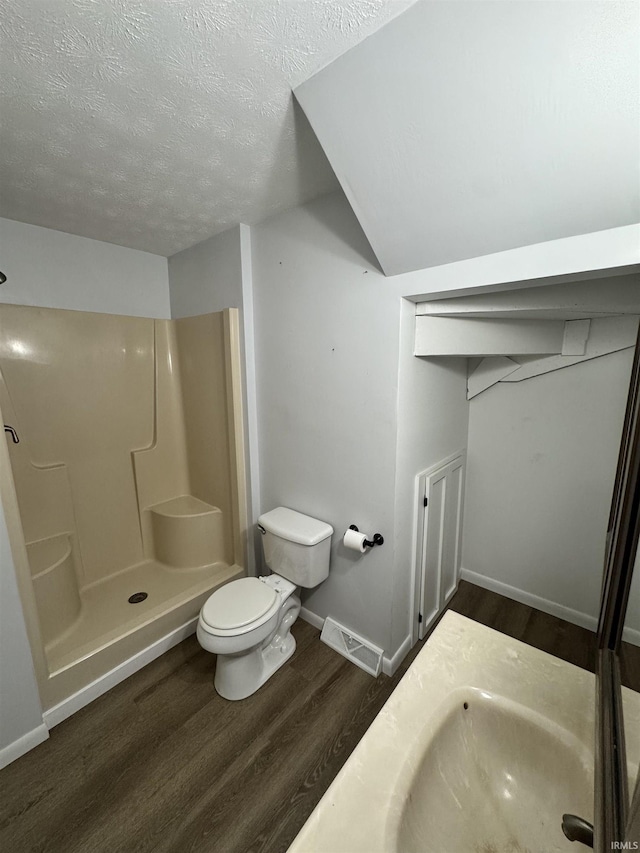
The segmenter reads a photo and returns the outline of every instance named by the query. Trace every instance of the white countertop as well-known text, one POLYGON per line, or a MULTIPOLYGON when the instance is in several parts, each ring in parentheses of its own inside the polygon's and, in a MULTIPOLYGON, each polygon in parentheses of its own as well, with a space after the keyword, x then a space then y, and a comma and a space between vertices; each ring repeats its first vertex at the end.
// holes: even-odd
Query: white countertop
MULTIPOLYGON (((406 777, 411 775, 442 718, 441 710, 455 691, 471 688, 501 697, 548 719, 567 732, 579 751, 587 751, 592 761, 594 737, 595 675, 450 611, 448 611, 317 806, 289 849, 289 853, 390 853, 389 828, 407 801, 406 777)), ((623 695, 630 767, 637 768, 640 755, 640 695, 624 688, 623 695)))

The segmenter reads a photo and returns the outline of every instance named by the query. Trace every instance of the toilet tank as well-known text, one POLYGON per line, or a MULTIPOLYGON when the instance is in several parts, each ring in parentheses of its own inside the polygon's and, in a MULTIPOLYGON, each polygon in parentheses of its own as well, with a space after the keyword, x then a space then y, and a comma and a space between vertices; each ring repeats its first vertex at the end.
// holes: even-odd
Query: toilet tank
POLYGON ((318 585, 328 577, 329 571, 331 537, 334 529, 329 524, 287 508, 279 507, 260 516, 257 522, 262 534, 262 541, 266 563, 272 571, 288 579, 298 586, 306 588, 312 588, 318 585))

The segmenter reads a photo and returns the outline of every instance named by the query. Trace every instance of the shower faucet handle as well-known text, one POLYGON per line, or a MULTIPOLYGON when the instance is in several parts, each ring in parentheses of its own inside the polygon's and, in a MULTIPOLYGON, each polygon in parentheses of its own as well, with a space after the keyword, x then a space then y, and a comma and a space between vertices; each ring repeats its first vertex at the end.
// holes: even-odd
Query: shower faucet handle
POLYGON ((10 433, 14 444, 19 443, 19 439, 16 430, 11 426, 5 423, 4 427, 4 431, 10 433))

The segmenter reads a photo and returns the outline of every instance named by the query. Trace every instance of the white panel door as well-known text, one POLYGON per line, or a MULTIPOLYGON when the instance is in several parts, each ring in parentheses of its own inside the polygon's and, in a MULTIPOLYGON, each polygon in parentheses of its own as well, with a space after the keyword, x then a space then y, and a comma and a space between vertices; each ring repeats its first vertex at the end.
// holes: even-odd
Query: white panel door
POLYGON ((427 630, 446 605, 457 588, 460 565, 460 552, 464 479, 464 455, 460 455, 434 471, 422 475, 419 492, 423 506, 419 512, 425 513, 417 529, 421 538, 418 544, 421 555, 420 567, 421 575, 419 609, 419 639, 423 639, 427 630))

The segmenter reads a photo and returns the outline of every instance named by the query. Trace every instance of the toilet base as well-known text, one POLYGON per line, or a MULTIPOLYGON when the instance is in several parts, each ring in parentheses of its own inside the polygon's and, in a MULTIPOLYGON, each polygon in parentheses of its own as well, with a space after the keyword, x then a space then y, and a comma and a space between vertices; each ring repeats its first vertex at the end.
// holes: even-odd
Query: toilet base
POLYGON ((242 655, 221 655, 217 657, 214 685, 217 693, 224 698, 233 701, 247 698, 257 691, 293 654, 296 648, 295 638, 290 633, 276 645, 272 642, 264 649, 259 648, 242 655))
POLYGON ((295 652, 296 642, 291 632, 291 627, 299 615, 301 604, 298 596, 292 595, 284 602, 280 615, 280 620, 276 629, 262 644, 247 651, 234 654, 219 654, 217 658, 214 686, 218 694, 228 700, 235 701, 247 698, 257 691, 295 652))

